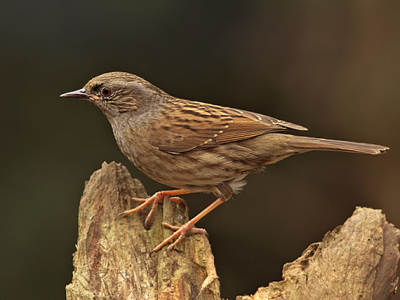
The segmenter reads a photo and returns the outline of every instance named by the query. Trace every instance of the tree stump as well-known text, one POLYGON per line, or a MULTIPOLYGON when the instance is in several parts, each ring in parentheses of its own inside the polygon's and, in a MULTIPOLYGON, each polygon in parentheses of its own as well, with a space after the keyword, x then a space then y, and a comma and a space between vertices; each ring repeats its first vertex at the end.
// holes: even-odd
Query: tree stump
POLYGON ((335 299, 363 299, 380 300, 391 299, 396 292, 398 283, 397 270, 399 255, 398 246, 400 231, 386 221, 385 217, 380 210, 357 207, 352 216, 342 225, 327 233, 321 242, 311 244, 298 259, 291 263, 285 264, 283 268, 283 280, 279 282, 271 282, 268 287, 259 288, 254 296, 239 296, 236 300, 288 299, 305 299, 310 300, 335 299))
POLYGON ((138 180, 132 179, 127 169, 119 164, 113 163, 109 164, 103 163, 102 168, 94 173, 86 184, 79 208, 79 234, 76 252, 74 256, 74 270, 72 283, 66 287, 67 300, 84 299, 144 299, 207 299, 220 300, 219 284, 209 243, 204 235, 192 235, 176 247, 174 251, 168 251, 163 250, 150 255, 150 251, 173 232, 160 224, 164 222, 175 225, 180 225, 188 220, 186 205, 178 205, 171 201, 165 201, 163 208, 158 210, 155 222, 150 230, 144 230, 144 221, 147 211, 133 214, 126 218, 115 219, 119 213, 140 203, 135 203, 132 199, 136 197, 147 197, 145 190, 138 180))
MULTIPOLYGON (((149 231, 143 226, 148 210, 133 214, 128 217, 115 219, 120 212, 138 205, 132 198, 147 198, 144 188, 137 179, 132 179, 126 168, 113 162, 109 164, 103 163, 102 168, 94 173, 86 184, 79 208, 79 227, 77 249, 74 255, 74 269, 72 281, 66 288, 67 300, 122 299, 160 299, 221 299, 218 279, 210 246, 206 236, 199 234, 191 234, 171 251, 164 249, 151 255, 151 250, 173 232, 169 229, 160 224, 164 222, 174 225, 181 225, 189 219, 186 205, 166 200, 158 209, 153 225, 149 231)), ((268 287, 262 287, 252 296, 238 296, 236 300, 287 299, 390 299, 396 292, 398 279, 396 276, 399 257, 398 245, 400 231, 386 221, 385 216, 378 210, 366 208, 357 208, 352 216, 341 226, 326 234, 322 242, 310 245, 298 259, 283 266, 283 281, 270 283, 268 287)))

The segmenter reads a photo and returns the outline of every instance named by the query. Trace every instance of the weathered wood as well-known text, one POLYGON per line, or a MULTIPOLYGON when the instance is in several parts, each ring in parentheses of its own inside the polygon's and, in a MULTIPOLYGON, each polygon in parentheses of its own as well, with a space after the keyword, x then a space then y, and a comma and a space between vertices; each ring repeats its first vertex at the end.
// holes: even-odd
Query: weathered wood
POLYGON ((399 256, 398 246, 400 234, 400 230, 388 223, 380 210, 358 207, 350 218, 342 225, 327 233, 321 242, 312 244, 303 252, 302 256, 291 263, 285 264, 283 270, 283 281, 270 283, 268 287, 259 288, 254 296, 238 296, 237 300, 295 299, 319 300, 326 299, 372 299, 380 300, 391 299, 396 292, 398 279, 396 275, 399 256))
POLYGON ((145 230, 143 224, 146 212, 134 214, 126 218, 116 219, 117 214, 138 204, 130 199, 137 197, 147 197, 146 193, 140 182, 132 178, 125 167, 115 163, 108 164, 103 163, 102 168, 94 173, 86 184, 85 190, 81 200, 79 212, 79 234, 76 252, 74 256, 74 268, 72 283, 66 287, 67 300, 88 299, 144 299, 208 299, 219 300, 219 282, 217 278, 210 246, 206 237, 202 235, 192 235, 170 252, 162 250, 158 253, 150 255, 151 250, 165 238, 171 234, 171 230, 162 227, 162 221, 175 225, 177 221, 184 222, 188 220, 187 211, 185 205, 178 205, 170 201, 165 201, 163 211, 159 208, 153 227, 149 230, 145 230))
MULTIPOLYGON (((173 225, 180 225, 188 220, 187 207, 167 200, 159 207, 151 230, 145 230, 143 224, 148 211, 143 211, 125 218, 115 219, 119 213, 138 204, 131 199, 138 197, 142 198, 147 196, 143 187, 138 180, 132 179, 126 168, 117 163, 103 164, 102 168, 94 173, 86 184, 85 190, 80 203, 77 250, 74 256, 74 268, 72 283, 66 287, 67 300, 128 299, 220 299, 219 283, 210 246, 206 237, 199 234, 191 235, 185 239, 173 250, 169 252, 164 249, 157 253, 150 254, 152 249, 171 234, 171 230, 163 227, 160 222, 166 222, 173 225)), ((236 300, 289 299, 375 299, 382 300, 392 298, 397 288, 397 268, 399 257, 398 246, 400 231, 387 222, 380 210, 357 208, 353 215, 341 226, 326 234, 322 242, 310 245, 297 260, 283 266, 283 281, 270 283, 268 287, 262 287, 252 296, 238 296, 236 300)))

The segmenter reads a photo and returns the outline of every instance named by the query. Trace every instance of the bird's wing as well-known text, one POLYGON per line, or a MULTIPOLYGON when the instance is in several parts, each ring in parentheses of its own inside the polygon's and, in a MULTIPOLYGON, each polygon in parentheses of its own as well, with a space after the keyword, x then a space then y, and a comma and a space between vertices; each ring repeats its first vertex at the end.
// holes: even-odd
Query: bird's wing
POLYGON ((262 134, 290 129, 301 130, 308 130, 304 127, 267 116, 238 109, 235 109, 186 100, 177 99, 172 102, 167 114, 163 114, 161 119, 154 126, 154 131, 150 136, 149 142, 160 150, 172 153, 180 153, 195 149, 202 149, 216 146, 222 144, 248 139, 262 134))

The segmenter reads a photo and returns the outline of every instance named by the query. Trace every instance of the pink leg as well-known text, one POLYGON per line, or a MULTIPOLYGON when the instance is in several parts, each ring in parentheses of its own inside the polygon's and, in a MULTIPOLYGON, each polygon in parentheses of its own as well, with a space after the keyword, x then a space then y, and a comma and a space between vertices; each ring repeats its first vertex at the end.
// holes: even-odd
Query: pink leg
MULTIPOLYGON (((140 211, 146 207, 153 203, 153 207, 150 213, 154 210, 158 203, 164 202, 163 201, 165 197, 167 197, 180 195, 199 192, 197 191, 193 191, 181 189, 178 190, 164 191, 162 191, 158 192, 149 198, 145 199, 136 198, 135 201, 142 202, 144 202, 142 204, 133 209, 127 210, 119 214, 118 214, 117 218, 121 217, 125 217, 133 213, 139 212, 140 211)), ((179 197, 173 197, 172 201, 177 201, 175 200, 179 197)))
POLYGON ((187 232, 201 233, 205 234, 207 232, 203 229, 197 228, 192 227, 202 218, 210 212, 215 208, 221 204, 225 202, 226 198, 218 198, 206 208, 196 216, 190 220, 186 223, 179 227, 170 225, 165 223, 163 225, 177 231, 166 239, 151 251, 156 252, 169 243, 173 240, 176 239, 172 244, 168 246, 167 251, 172 250, 185 236, 187 232))

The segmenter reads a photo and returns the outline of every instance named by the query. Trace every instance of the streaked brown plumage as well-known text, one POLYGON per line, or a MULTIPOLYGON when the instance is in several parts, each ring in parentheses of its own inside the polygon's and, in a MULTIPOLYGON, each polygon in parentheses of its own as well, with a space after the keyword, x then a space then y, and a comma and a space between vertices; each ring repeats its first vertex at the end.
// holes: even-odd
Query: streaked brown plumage
POLYGON ((173 239, 178 238, 169 248, 173 247, 183 238, 187 231, 202 231, 193 227, 196 222, 215 207, 229 199, 233 192, 238 191, 244 184, 243 180, 248 174, 262 170, 265 165, 274 163, 292 155, 315 150, 336 151, 371 154, 381 154, 390 148, 384 146, 369 144, 290 135, 277 132, 289 129, 305 131, 304 127, 267 116, 242 110, 176 98, 166 93, 138 76, 122 72, 111 72, 95 77, 86 84, 83 89, 61 95, 61 97, 82 98, 90 101, 100 108, 111 124, 115 138, 121 150, 133 164, 149 177, 164 184, 181 190, 160 192, 146 200, 141 198, 144 203, 135 209, 124 212, 123 216, 136 212, 151 204, 153 207, 148 217, 147 222, 156 209, 157 203, 162 202, 165 196, 173 196, 196 192, 211 192, 218 197, 209 207, 182 227, 173 229, 177 230, 172 236, 153 250, 157 251, 173 239))

